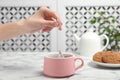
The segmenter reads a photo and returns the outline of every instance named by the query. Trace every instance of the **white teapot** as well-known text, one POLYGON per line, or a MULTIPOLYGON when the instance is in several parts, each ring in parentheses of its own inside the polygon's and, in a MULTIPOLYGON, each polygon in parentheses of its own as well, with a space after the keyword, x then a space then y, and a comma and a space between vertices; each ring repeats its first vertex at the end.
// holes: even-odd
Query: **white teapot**
POLYGON ((82 38, 79 38, 75 33, 74 35, 75 39, 76 39, 79 51, 80 55, 85 56, 87 56, 92 57, 95 53, 99 51, 103 51, 108 45, 109 44, 109 40, 107 36, 106 35, 102 35, 100 36, 93 32, 89 31, 85 33, 80 37, 82 38), (106 39, 106 43, 103 47, 102 43, 102 39, 105 38, 106 39))

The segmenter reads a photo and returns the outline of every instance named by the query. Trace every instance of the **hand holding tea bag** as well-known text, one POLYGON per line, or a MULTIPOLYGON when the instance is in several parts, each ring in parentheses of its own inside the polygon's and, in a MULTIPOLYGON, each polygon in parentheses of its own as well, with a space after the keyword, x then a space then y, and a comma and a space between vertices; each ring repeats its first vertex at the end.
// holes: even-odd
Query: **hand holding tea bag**
POLYGON ((52 29, 56 27, 60 30, 62 30, 62 22, 59 15, 55 12, 46 7, 42 7, 32 15, 24 20, 21 20, 17 21, 4 24, 0 24, 0 41, 9 39, 15 37, 22 35, 26 33, 33 33, 38 31, 47 32, 51 31, 52 29), (54 19, 57 21, 52 20, 54 19))

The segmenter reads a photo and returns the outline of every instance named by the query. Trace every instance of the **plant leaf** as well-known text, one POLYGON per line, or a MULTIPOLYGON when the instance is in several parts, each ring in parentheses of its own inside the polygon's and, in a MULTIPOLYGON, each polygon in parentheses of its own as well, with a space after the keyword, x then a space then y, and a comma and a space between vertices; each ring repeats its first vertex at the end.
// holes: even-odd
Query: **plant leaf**
POLYGON ((112 19, 112 23, 115 23, 117 21, 114 19, 112 19))
POLYGON ((102 11, 97 13, 100 14, 98 15, 102 16, 106 13, 102 11))
POLYGON ((96 18, 95 17, 91 20, 90 21, 91 24, 95 24, 96 22, 96 18))
POLYGON ((109 33, 111 32, 110 28, 109 27, 109 26, 104 29, 109 33))
POLYGON ((120 36, 117 36, 116 39, 116 41, 120 41, 120 36))
POLYGON ((111 18, 114 19, 116 18, 113 16, 108 16, 107 19, 111 18))
POLYGON ((98 17, 97 20, 98 24, 100 22, 101 18, 102 17, 98 17))

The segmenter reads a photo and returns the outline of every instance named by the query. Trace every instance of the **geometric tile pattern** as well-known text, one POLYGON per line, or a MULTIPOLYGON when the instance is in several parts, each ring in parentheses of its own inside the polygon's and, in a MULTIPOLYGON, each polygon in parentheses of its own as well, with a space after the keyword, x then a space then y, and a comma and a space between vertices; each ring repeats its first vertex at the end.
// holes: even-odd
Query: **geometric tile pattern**
POLYGON ((89 27, 92 27, 93 28, 93 32, 99 33, 97 32, 97 28, 98 24, 91 25, 89 22, 91 18, 94 18, 92 17, 97 16, 97 14, 93 14, 95 10, 96 11, 104 11, 106 13, 105 16, 111 15, 115 17, 116 20, 117 18, 118 22, 114 24, 116 25, 114 26, 119 25, 120 25, 120 6, 67 6, 65 7, 66 11, 66 15, 65 13, 66 20, 65 25, 66 29, 65 34, 67 38, 66 41, 66 47, 67 45, 66 51, 77 51, 78 49, 78 47, 76 45, 75 40, 73 36, 73 35, 75 32, 78 36, 79 34, 79 37, 88 30, 89 27))
MULTIPOLYGON (((44 33, 40 32, 37 32, 33 34, 25 34, 21 36, 13 38, 14 39, 5 40, 7 41, 0 42, 0 51, 51 51, 51 45, 50 41, 51 37, 49 32, 44 33)), ((41 7, 37 7, 31 6, 33 7, 0 7, 0 23, 2 24, 14 21, 19 20, 25 19, 31 15, 41 7)))

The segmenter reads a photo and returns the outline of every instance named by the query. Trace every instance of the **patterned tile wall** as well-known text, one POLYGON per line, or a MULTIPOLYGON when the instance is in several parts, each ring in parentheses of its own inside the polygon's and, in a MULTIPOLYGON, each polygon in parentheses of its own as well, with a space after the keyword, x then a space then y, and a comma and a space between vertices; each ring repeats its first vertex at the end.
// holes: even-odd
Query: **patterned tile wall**
POLYGON ((67 6, 65 7, 66 11, 66 15, 65 13, 66 20, 65 24, 66 28, 66 32, 65 34, 67 38, 66 41, 66 47, 67 45, 66 51, 77 51, 78 49, 75 42, 73 35, 75 33, 80 36, 85 32, 86 32, 89 27, 92 26, 93 30, 93 31, 97 33, 97 25, 99 24, 92 25, 89 23, 90 19, 94 17, 95 16, 97 16, 97 14, 93 14, 95 10, 96 11, 105 11, 106 15, 105 13, 106 17, 107 15, 111 15, 115 17, 118 21, 115 25, 120 25, 120 6, 67 6))
MULTIPOLYGON (((85 32, 87 31, 88 27, 93 26, 93 31, 97 33, 97 24, 93 25, 92 26, 89 22, 92 17, 96 16, 96 13, 95 15, 93 14, 95 10, 98 11, 105 11, 106 13, 106 15, 111 15, 115 16, 115 18, 119 21, 115 24, 118 25, 120 25, 120 6, 67 6, 65 7, 66 11, 66 15, 65 13, 66 20, 65 25, 66 29, 66 33, 65 34, 67 38, 66 40, 66 44, 65 45, 67 46, 66 51, 77 51, 78 49, 77 47, 74 39, 73 34, 74 33, 78 34, 80 36, 85 32)), ((36 32, 36 33, 29 35, 31 34, 26 34, 19 37, 14 38, 3 42, 0 42, 0 51, 51 51, 51 45, 50 41, 51 39, 51 35, 50 33, 46 33, 36 32)), ((27 18, 28 16, 32 15, 35 11, 39 9, 39 7, 0 7, 0 23, 3 24, 9 22, 18 20, 27 18)))
MULTIPOLYGON (((26 34, 19 37, 14 38, 6 41, 0 42, 0 51, 51 51, 51 45, 50 40, 51 38, 50 33, 45 33, 37 32, 33 34, 26 34)), ((35 11, 39 9, 39 7, 35 6, 37 7, 0 7, 0 23, 3 24, 5 23, 14 21, 24 19, 28 17, 34 13, 35 11)))

